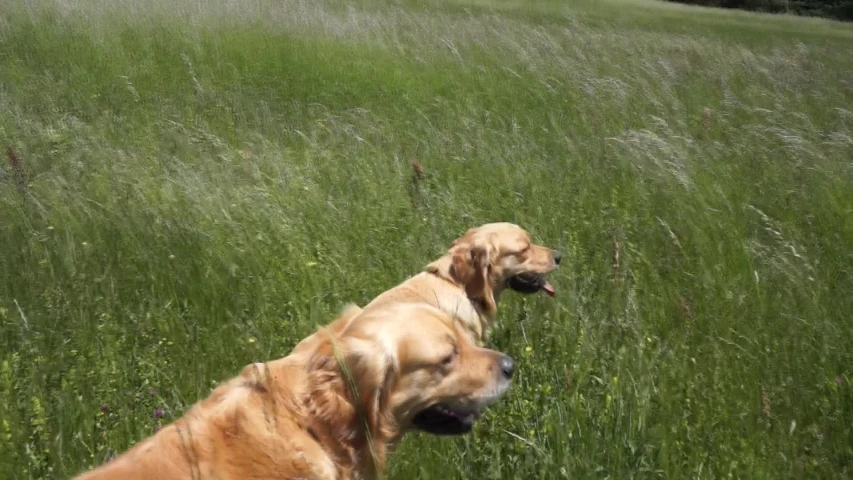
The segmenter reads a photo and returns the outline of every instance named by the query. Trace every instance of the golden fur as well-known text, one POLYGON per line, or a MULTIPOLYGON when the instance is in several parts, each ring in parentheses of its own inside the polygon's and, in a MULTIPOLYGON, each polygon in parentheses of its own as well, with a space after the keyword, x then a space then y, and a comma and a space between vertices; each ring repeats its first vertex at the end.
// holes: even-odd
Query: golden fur
POLYGON ((79 476, 78 480, 191 479, 372 479, 383 471, 386 455, 407 431, 418 429, 433 433, 464 434, 479 412, 502 395, 509 386, 513 360, 497 352, 477 347, 441 310, 427 305, 409 302, 363 312, 335 333, 321 328, 301 353, 265 363, 248 364, 239 376, 216 388, 210 396, 195 405, 181 418, 99 468, 79 476), (446 419, 456 422, 451 432, 443 426, 446 419), (418 328, 412 330, 410 322, 417 322, 418 328))
MULTIPOLYGON (((379 295, 362 309, 353 304, 347 305, 344 310, 328 327, 333 331, 340 331, 360 313, 383 308, 395 303, 425 303, 441 309, 458 322, 476 344, 484 345, 488 330, 495 321, 499 297, 508 286, 507 282, 511 277, 521 274, 545 275, 557 268, 562 254, 547 247, 532 243, 530 234, 520 227, 511 223, 501 222, 486 224, 469 230, 461 237, 453 241, 449 249, 443 256, 427 265, 425 270, 379 295)), ((296 346, 292 352, 298 353, 317 339, 310 335, 296 346)))

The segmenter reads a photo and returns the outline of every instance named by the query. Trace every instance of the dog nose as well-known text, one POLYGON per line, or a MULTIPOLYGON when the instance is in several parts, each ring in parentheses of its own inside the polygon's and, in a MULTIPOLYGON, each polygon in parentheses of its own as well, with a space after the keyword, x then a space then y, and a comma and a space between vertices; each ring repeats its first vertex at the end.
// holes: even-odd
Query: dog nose
POLYGON ((499 361, 499 366, 503 375, 508 379, 512 378, 514 371, 514 361, 510 356, 502 355, 499 361))
POLYGON ((558 251, 554 251, 553 253, 553 257, 555 264, 559 265, 561 261, 563 255, 562 253, 558 251))

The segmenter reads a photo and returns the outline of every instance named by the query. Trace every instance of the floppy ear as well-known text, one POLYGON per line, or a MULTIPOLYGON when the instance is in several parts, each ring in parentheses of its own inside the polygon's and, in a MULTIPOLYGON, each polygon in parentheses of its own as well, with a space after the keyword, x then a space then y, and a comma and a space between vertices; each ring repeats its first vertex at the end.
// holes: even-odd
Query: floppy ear
POLYGON ((365 447, 360 449, 364 455, 362 464, 367 468, 384 469, 387 442, 395 433, 396 425, 389 407, 390 392, 396 375, 393 359, 373 342, 352 337, 346 338, 328 338, 314 356, 309 365, 310 400, 312 415, 327 426, 330 442, 347 441, 357 445, 365 442, 365 447))
POLYGON ((393 353, 377 346, 375 342, 354 338, 348 338, 343 352, 338 352, 338 362, 342 370, 342 378, 346 383, 355 404, 360 411, 360 415, 368 428, 371 435, 380 438, 385 438, 392 434, 393 422, 389 408, 389 399, 393 381, 396 377, 395 361, 392 357, 393 353))
POLYGON ((489 277, 492 269, 493 246, 488 242, 481 243, 458 244, 453 247, 452 254, 451 274, 455 280, 463 286, 469 298, 480 303, 487 313, 492 314, 496 313, 496 307, 491 282, 489 277))

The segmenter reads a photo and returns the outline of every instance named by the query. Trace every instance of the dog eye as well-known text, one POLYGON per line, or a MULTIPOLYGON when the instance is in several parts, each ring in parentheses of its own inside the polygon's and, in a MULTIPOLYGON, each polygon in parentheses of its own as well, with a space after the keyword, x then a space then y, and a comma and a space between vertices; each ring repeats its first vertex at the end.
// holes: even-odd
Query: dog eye
POLYGON ((442 358, 441 363, 444 367, 445 366, 449 365, 453 361, 457 354, 457 349, 455 346, 453 350, 450 354, 442 358))

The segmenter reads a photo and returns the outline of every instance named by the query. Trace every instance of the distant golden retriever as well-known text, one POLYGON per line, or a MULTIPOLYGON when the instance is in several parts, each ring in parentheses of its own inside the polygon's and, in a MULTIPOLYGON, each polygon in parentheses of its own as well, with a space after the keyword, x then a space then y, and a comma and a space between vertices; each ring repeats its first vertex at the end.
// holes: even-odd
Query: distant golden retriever
POLYGON ((510 385, 514 367, 511 357, 473 345, 467 335, 440 309, 421 303, 400 303, 381 309, 373 308, 356 317, 334 336, 327 328, 318 331, 309 351, 270 362, 247 365, 239 376, 216 388, 209 397, 195 405, 187 414, 113 460, 81 476, 78 480, 193 479, 315 479, 319 480, 372 479, 384 471, 386 455, 406 432, 416 430, 442 436, 468 433, 481 411, 504 394, 510 385))
MULTIPOLYGON (((556 293, 544 276, 557 268, 562 258, 562 253, 532 242, 530 234, 516 224, 501 222, 486 224, 469 230, 460 238, 453 241, 449 249, 443 256, 429 264, 424 271, 379 295, 362 309, 353 304, 347 305, 343 311, 328 327, 334 332, 340 331, 361 312, 367 312, 399 303, 425 303, 441 309, 460 324, 476 344, 484 345, 489 327, 494 324, 499 296, 507 288, 527 294, 543 291, 552 296, 556 293)), ((310 335, 294 348, 293 353, 297 353, 310 346, 317 339, 310 335)))

